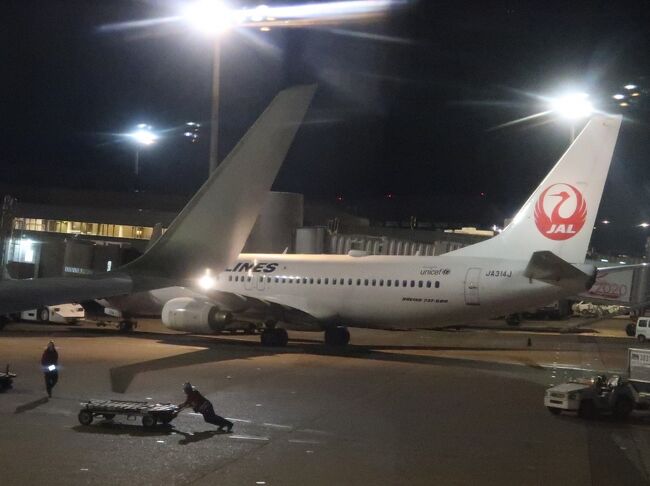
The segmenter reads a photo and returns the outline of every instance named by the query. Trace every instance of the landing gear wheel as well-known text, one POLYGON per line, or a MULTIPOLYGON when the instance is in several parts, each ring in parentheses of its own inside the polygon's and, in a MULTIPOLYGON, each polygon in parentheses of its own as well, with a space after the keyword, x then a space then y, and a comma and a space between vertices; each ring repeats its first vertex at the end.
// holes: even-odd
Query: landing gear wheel
POLYGON ((50 317, 50 313, 48 308, 42 308, 38 310, 38 320, 41 322, 45 322, 49 321, 50 317))
POLYGON ((286 330, 282 328, 275 328, 273 329, 266 329, 262 332, 261 337, 261 343, 263 346, 278 347, 283 347, 287 345, 288 341, 288 334, 286 330))
POLYGON ((78 415, 78 419, 81 424, 85 426, 87 426, 91 424, 93 420, 93 414, 85 410, 81 410, 78 415))
POLYGON ((132 331, 135 324, 131 321, 120 321, 118 325, 118 328, 119 332, 123 333, 127 333, 132 331))
POLYGON ((580 404, 578 412, 578 416, 585 419, 592 419, 596 418, 597 414, 597 410, 593 401, 591 400, 582 400, 580 404))
POLYGON ((342 326, 338 326, 325 329, 325 343, 329 346, 344 346, 348 344, 350 339, 350 334, 346 327, 342 326))
POLYGON ((646 341, 646 336, 642 334, 640 334, 637 338, 639 342, 643 343, 644 342, 646 341))
POLYGON ((155 417, 151 415, 144 415, 142 418, 142 423, 145 428, 151 428, 155 426, 157 421, 155 417))
POLYGON ((628 417, 634 408, 634 404, 633 400, 624 396, 619 398, 616 402, 614 406, 614 410, 613 412, 615 417, 619 419, 624 419, 628 417))

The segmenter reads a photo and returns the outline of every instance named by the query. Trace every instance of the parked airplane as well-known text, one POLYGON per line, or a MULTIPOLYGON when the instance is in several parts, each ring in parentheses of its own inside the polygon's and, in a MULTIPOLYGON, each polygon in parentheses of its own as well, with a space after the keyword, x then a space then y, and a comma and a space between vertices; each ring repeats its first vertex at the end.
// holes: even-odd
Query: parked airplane
MULTIPOLYGON (((186 284, 189 278, 208 267, 216 273, 225 269, 241 250, 310 104, 315 91, 315 86, 298 86, 280 92, 240 141, 175 219, 165 233, 139 258, 115 271, 87 276, 0 281, 0 316, 62 302, 76 302, 186 284)), ((5 322, 0 318, 0 327, 5 322)))
POLYGON ((488 240, 439 256, 367 256, 362 252, 351 251, 348 255, 303 255, 243 254, 219 275, 204 275, 201 282, 214 284, 211 292, 174 288, 153 292, 149 297, 162 305, 162 322, 171 329, 200 333, 209 333, 223 329, 232 319, 255 318, 266 324, 260 340, 266 345, 286 345, 288 337, 285 329, 324 330, 326 344, 346 345, 350 338, 346 326, 376 328, 422 328, 437 323, 451 324, 498 316, 534 307, 588 290, 596 279, 597 267, 585 264, 585 257, 622 119, 618 116, 596 116, 591 120, 502 233, 488 240))

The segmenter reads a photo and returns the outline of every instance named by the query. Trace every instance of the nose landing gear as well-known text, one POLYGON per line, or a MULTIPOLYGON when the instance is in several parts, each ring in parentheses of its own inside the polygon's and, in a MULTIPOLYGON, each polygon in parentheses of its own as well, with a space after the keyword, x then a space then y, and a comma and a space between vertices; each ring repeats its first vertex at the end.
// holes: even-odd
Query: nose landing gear
POLYGON ((335 327, 329 327, 325 329, 325 343, 329 346, 344 346, 348 344, 350 339, 350 335, 348 329, 344 326, 337 326, 335 327))

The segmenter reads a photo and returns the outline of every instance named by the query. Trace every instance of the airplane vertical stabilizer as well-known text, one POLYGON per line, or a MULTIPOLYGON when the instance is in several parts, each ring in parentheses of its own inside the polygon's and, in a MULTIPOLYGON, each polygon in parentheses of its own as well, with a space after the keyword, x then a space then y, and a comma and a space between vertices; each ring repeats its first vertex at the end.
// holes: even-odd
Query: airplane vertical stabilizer
POLYGON ((529 260, 535 251, 549 251, 571 263, 584 263, 586 254, 621 123, 623 117, 599 115, 592 118, 580 134, 501 234, 489 240, 454 251, 448 255, 488 257, 529 260))

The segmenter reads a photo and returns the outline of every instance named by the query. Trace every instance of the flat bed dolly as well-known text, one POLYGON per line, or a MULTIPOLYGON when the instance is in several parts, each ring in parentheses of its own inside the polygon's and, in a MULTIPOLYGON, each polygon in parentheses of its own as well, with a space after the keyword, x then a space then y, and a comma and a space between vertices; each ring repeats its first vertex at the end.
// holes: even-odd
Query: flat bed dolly
POLYGON ((130 418, 141 417, 142 425, 147 428, 153 427, 158 423, 168 425, 178 414, 180 410, 178 406, 169 403, 163 404, 148 402, 131 401, 109 400, 98 400, 92 399, 81 404, 82 408, 78 415, 79 422, 83 425, 90 425, 96 416, 101 416, 109 421, 118 415, 124 415, 130 418))

